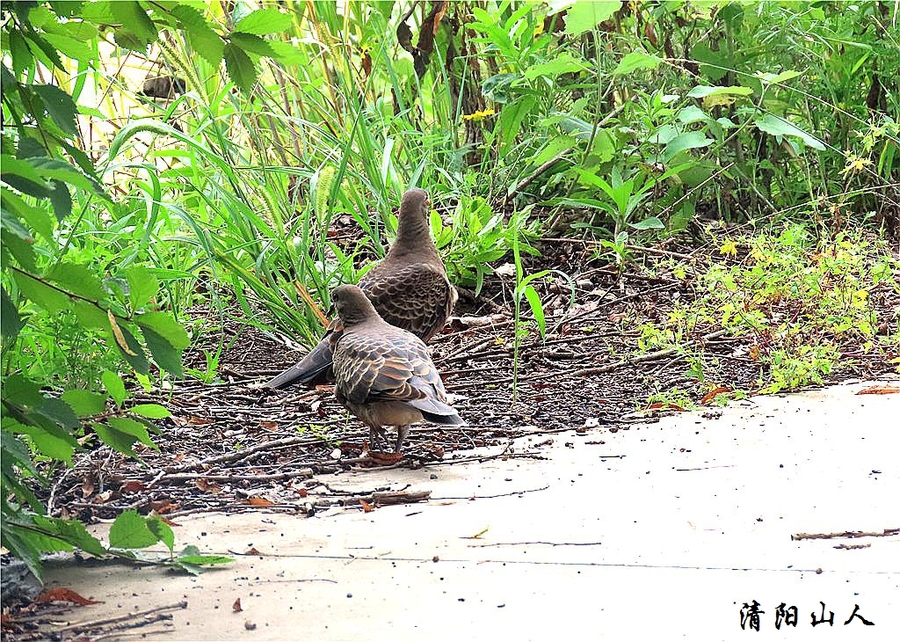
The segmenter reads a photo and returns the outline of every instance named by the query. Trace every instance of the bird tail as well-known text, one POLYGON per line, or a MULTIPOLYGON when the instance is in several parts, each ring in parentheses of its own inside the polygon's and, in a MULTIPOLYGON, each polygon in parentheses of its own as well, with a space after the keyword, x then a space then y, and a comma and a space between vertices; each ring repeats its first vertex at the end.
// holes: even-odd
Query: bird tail
POLYGON ((424 419, 434 424, 462 426, 466 425, 454 408, 440 401, 426 397, 425 398, 407 401, 407 403, 420 411, 424 419))
POLYGON ((326 336, 298 363, 266 382, 265 387, 273 389, 281 389, 295 383, 305 385, 311 388, 327 382, 332 375, 333 355, 329 337, 326 336))

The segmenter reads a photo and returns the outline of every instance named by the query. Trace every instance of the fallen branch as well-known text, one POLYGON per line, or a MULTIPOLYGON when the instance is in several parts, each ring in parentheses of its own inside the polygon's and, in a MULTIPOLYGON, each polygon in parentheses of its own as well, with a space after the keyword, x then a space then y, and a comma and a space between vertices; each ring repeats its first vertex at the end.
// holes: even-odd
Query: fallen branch
POLYGON ((169 605, 157 607, 143 611, 132 612, 125 615, 118 616, 77 623, 66 626, 56 630, 56 634, 69 631, 87 631, 102 626, 127 621, 127 620, 137 618, 170 610, 185 609, 188 605, 187 601, 183 601, 169 605))
POLYGON ((885 529, 881 532, 850 531, 846 531, 839 533, 800 533, 791 535, 791 540, 822 539, 847 538, 874 537, 886 537, 900 535, 900 528, 885 529))

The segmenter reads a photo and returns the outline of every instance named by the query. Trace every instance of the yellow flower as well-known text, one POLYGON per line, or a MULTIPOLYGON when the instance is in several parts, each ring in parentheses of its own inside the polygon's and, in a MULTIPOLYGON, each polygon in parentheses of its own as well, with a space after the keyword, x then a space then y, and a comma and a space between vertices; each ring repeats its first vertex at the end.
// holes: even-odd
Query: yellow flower
POLYGON ((734 241, 730 239, 726 239, 723 243, 719 249, 720 254, 733 256, 737 254, 737 249, 736 245, 734 241))
POLYGON ((478 122, 484 120, 489 117, 495 114, 495 110, 491 108, 488 108, 484 110, 479 110, 471 114, 467 114, 463 115, 463 119, 469 121, 473 121, 478 122))
POLYGON ((848 154, 848 155, 845 167, 840 173, 845 176, 850 173, 863 171, 867 166, 871 166, 872 162, 870 159, 858 156, 852 153, 848 154))

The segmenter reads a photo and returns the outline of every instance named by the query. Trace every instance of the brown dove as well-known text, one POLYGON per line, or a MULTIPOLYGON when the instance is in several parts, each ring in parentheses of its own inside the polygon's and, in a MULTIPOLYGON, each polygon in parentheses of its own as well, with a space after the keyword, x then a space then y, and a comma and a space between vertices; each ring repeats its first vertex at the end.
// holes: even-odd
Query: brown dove
MULTIPOLYGON (((429 215, 430 200, 425 190, 414 188, 405 192, 401 201, 396 239, 383 260, 375 264, 358 283, 382 318, 389 323, 411 332, 426 342, 442 329, 457 300, 457 292, 447 279, 445 267, 430 236, 429 215)), ((275 389, 282 388, 296 382, 312 387, 333 379, 331 342, 334 335, 342 331, 340 319, 335 319, 329 326, 324 337, 300 362, 267 382, 265 386, 275 389)))
POLYGON ((370 446, 385 433, 384 426, 396 426, 398 431, 394 452, 399 452, 411 424, 423 421, 447 425, 464 425, 456 410, 447 404, 445 388, 422 340, 412 333, 389 324, 377 313, 372 303, 359 287, 343 284, 334 290, 332 298, 344 330, 331 335, 336 397, 341 404, 370 428, 370 446))

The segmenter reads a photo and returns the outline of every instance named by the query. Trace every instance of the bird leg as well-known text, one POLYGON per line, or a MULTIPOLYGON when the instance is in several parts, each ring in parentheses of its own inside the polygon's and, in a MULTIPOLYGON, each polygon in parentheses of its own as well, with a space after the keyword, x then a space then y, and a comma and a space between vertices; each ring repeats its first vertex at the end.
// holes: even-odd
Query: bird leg
POLYGON ((395 453, 399 453, 403 442, 409 434, 410 428, 409 424, 404 426, 398 426, 398 435, 397 440, 395 446, 395 453))
POLYGON ((386 437, 385 429, 383 427, 373 424, 368 427, 370 427, 370 451, 377 451, 376 444, 376 438, 381 441, 385 441, 386 437))

